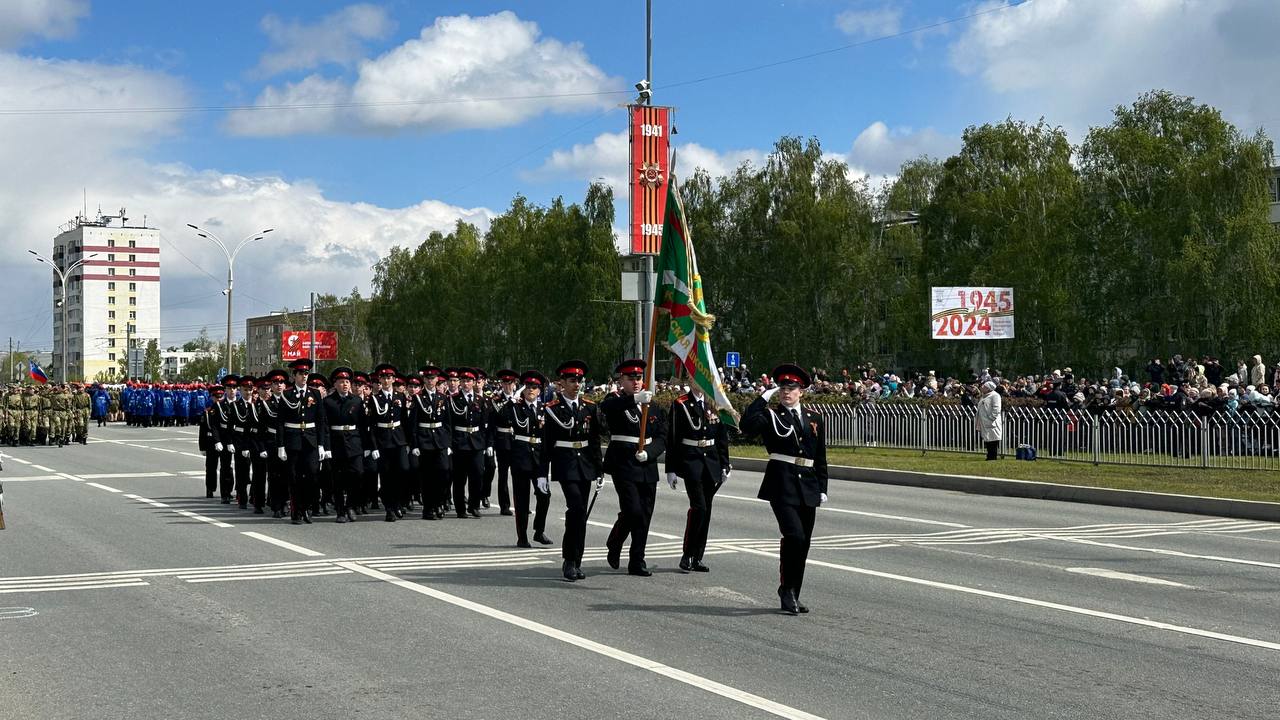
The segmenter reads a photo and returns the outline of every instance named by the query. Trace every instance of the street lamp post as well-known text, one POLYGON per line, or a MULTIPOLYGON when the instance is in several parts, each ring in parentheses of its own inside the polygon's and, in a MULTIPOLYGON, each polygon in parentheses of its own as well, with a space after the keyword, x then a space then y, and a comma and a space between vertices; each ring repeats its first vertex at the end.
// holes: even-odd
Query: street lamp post
POLYGON ((68 326, 66 288, 66 276, 82 265, 85 261, 97 256, 99 253, 93 253, 82 258, 64 269, 60 269, 57 265, 29 248, 28 252, 34 256, 38 262, 45 264, 51 267, 59 279, 61 295, 59 304, 62 312, 61 331, 62 329, 60 372, 60 382, 64 384, 68 381, 67 355, 67 339, 69 330, 68 326))
POLYGON ((227 297, 226 361, 227 372, 232 373, 232 311, 233 273, 234 261, 240 250, 253 241, 261 240, 266 234, 272 232, 274 228, 269 228, 245 237, 235 245, 234 249, 229 249, 223 241, 211 232, 203 229, 193 224, 188 223, 187 226, 195 230, 198 236, 211 240, 217 244, 224 253, 228 261, 228 279, 225 293, 227 297))

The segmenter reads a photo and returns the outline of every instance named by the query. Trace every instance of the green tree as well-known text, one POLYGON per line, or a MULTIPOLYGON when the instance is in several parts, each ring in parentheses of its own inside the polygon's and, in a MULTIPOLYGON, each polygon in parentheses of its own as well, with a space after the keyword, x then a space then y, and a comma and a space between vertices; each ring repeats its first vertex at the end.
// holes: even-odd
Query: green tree
POLYGON ((160 370, 162 362, 157 340, 153 338, 148 340, 145 351, 144 360, 144 377, 150 381, 158 381, 161 376, 160 370))

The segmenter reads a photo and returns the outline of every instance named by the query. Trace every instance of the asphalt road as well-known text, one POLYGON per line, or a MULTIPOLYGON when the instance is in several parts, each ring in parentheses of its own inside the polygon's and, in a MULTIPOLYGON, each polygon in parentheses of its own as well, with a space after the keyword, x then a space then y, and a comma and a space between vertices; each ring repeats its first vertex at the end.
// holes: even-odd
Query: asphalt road
MULTIPOLYGON (((776 599, 777 529, 768 506, 754 499, 759 476, 736 472, 715 501, 708 574, 685 575, 676 568, 687 501, 683 492, 660 487, 649 555, 657 574, 644 580, 611 570, 603 562, 603 542, 618 502, 606 483, 589 527, 585 582, 560 581, 558 547, 517 550, 512 519, 493 511, 479 520, 332 523, 295 526, 206 499, 193 429, 92 428, 89 446, 5 449, 6 530, 0 531, 0 718, 403 718, 439 712, 454 718, 1157 718, 1280 717, 1280 524, 835 481, 818 519, 803 598, 814 612, 798 617, 780 615, 776 599)), ((557 541, 563 532, 563 501, 556 491, 548 531, 557 541)))

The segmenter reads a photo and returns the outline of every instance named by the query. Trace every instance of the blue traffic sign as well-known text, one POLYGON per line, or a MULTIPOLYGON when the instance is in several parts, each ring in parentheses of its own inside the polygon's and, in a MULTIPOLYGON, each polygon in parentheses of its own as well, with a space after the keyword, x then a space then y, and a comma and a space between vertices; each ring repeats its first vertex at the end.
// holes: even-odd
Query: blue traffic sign
POLYGON ((228 373, 228 369, 225 367, 221 367, 218 371, 217 378, 218 383, 222 381, 228 373))
POLYGON ((726 368, 738 368, 741 366, 740 357, 740 353, 736 352, 727 352, 725 364, 726 368))

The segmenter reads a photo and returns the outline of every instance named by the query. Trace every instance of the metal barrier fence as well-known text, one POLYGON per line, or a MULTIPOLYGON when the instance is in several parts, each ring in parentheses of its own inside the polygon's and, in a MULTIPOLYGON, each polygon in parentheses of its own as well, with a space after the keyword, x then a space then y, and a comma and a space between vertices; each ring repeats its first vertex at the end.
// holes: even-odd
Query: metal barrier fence
MULTIPOLYGON (((1003 413, 1002 455, 1014 455, 1020 446, 1034 447, 1037 457, 1102 464, 1272 470, 1280 470, 1280 415, 1265 407, 1249 413, 1219 413, 1204 417, 1188 412, 1144 411, 1108 411, 1097 415, 1084 410, 1060 410, 1008 406, 1003 413)), ((976 453, 985 450, 975 426, 976 408, 948 405, 866 404, 854 405, 808 405, 826 419, 828 447, 879 447, 941 452, 976 453)))

